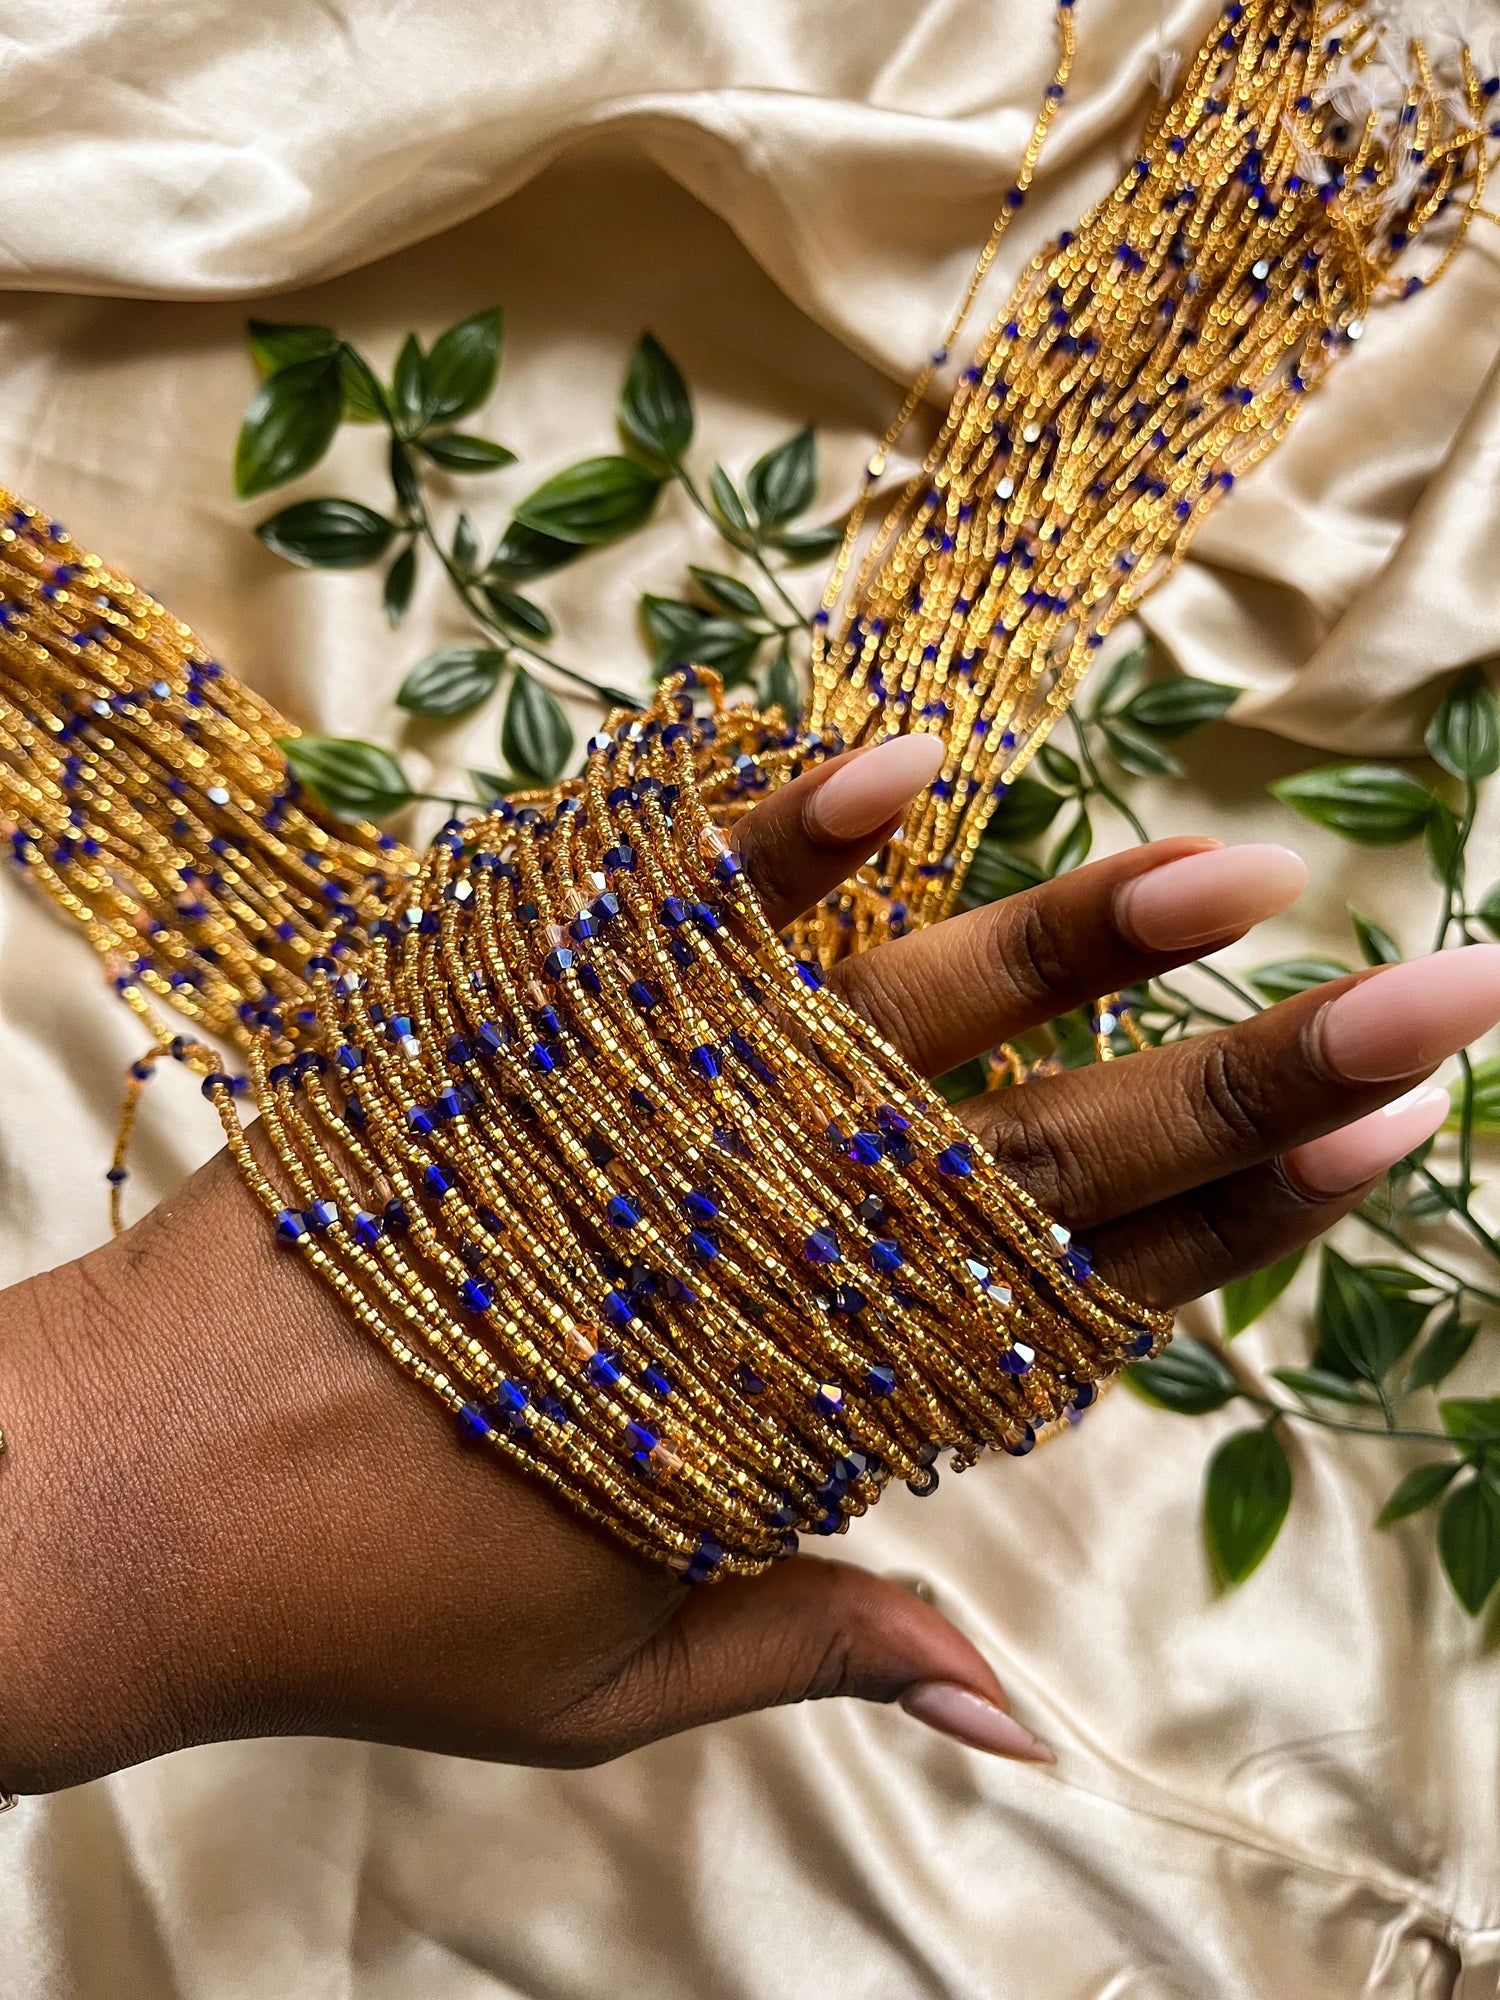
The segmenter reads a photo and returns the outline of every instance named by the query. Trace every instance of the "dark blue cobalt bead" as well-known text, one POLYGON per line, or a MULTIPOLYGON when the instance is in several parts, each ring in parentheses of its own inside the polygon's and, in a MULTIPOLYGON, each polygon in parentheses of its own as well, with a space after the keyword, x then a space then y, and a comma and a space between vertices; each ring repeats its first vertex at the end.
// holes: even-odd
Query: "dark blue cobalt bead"
POLYGON ((710 1081, 717 1079, 721 1073, 721 1061, 718 1053, 711 1045, 703 1044, 694 1048, 689 1054, 689 1065, 700 1078, 710 1081))
POLYGON ((466 1280, 459 1291, 464 1307, 469 1311, 476 1314, 483 1314, 493 1305, 494 1295, 490 1286, 478 1279, 472 1277, 466 1280))
POLYGON ((445 1121, 451 1121, 463 1115, 465 1108, 464 1102, 456 1090, 449 1088, 440 1093, 435 1102, 435 1108, 445 1121))
POLYGON ((745 1361, 737 1363, 732 1373, 732 1380, 736 1388, 743 1394, 755 1398, 765 1393, 767 1386, 765 1379, 745 1361))
POLYGON ((1149 1353, 1154 1343, 1154 1337, 1149 1331, 1142 1331, 1125 1344, 1125 1353, 1132 1358, 1138 1358, 1149 1353))
POLYGON ((687 921, 690 911, 688 904, 682 899, 674 895, 668 895, 660 905, 660 916, 669 927, 677 928, 687 921))
POLYGON ((120 1186, 129 1179, 128 1170, 122 1167, 112 1167, 106 1171, 105 1179, 112 1186, 120 1186))
POLYGON ((632 872, 637 864, 633 847, 624 842, 606 849, 602 857, 602 867, 609 872, 619 871, 632 872))
POLYGON ((669 1377, 655 1365, 648 1365, 641 1371, 640 1380, 650 1393, 662 1400, 668 1400, 674 1392, 674 1385, 669 1377))
POLYGON ((543 962, 543 971, 545 976, 554 980, 558 979, 575 964, 575 955, 571 949, 562 947, 550 950, 543 962))
POLYGON ((273 1088, 284 1082, 295 1084, 298 1080, 298 1072, 293 1064, 283 1062, 273 1065, 268 1074, 268 1082, 273 1088))
POLYGON ((422 1173, 423 1184, 427 1192, 437 1197, 443 1197, 452 1190, 453 1182, 445 1170, 436 1164, 429 1164, 422 1173))
POLYGON ((794 965, 798 975, 810 989, 819 990, 824 983, 821 970, 815 963, 805 960, 796 960, 794 965))
POLYGON ((317 1200, 304 1212, 304 1218, 309 1228, 316 1234, 323 1234, 339 1220, 339 1211, 336 1205, 326 1200, 317 1200))
POLYGON ((1072 1408, 1080 1412, 1091 1406, 1097 1399, 1098 1390, 1091 1382, 1078 1386, 1072 1400, 1072 1408))
POLYGON ((535 1012, 533 1018, 541 1031, 548 1039, 556 1039, 562 1032, 561 1020, 555 1009, 550 1006, 545 1006, 535 1012))
POLYGON ((691 1255, 699 1262, 712 1262, 719 1257, 719 1246, 712 1235, 700 1229, 695 1228, 687 1233, 687 1244, 691 1255))
POLYGON ((782 1528, 792 1527, 799 1518, 799 1509, 789 1500, 784 1500, 770 1516, 771 1525, 782 1528))
POLYGON ((1035 1430, 1028 1424, 1015 1442, 1005 1444, 1003 1448, 1010 1456, 1021 1457, 1027 1455, 1034 1449, 1036 1442, 1035 1430))
POLYGON ((651 1118, 656 1115, 657 1107, 653 1101, 637 1087, 632 1087, 629 1096, 630 1105, 646 1117, 651 1118))
POLYGON ((503 1378, 494 1392, 494 1405, 509 1416, 518 1416, 527 1409, 528 1397, 525 1386, 510 1378, 503 1378))
POLYGON ((716 879, 721 883, 727 885, 743 873, 743 867, 737 855, 732 852, 726 852, 716 859, 712 871, 716 879))
POLYGON ((867 1369, 865 1377, 865 1387, 868 1394, 877 1399, 885 1398, 894 1393, 896 1386, 896 1375, 892 1368, 884 1364, 878 1364, 867 1369))
POLYGON ((659 999, 648 984, 642 981, 633 981, 628 988, 628 996, 640 1012, 649 1012, 660 1004, 659 999))
POLYGON ((689 968, 694 964, 693 950, 689 942, 681 935, 675 935, 668 939, 668 948, 671 956, 678 967, 689 968))
POLYGON ((838 1239, 828 1230, 815 1230, 806 1239, 804 1246, 804 1255, 807 1261, 816 1265, 827 1265, 836 1262, 839 1256, 838 1239))
POLYGON ((851 1316, 856 1316, 867 1308, 868 1301, 864 1293, 853 1285, 841 1285, 836 1287, 832 1295, 833 1310, 851 1316))
POLYGON ((828 1382, 819 1386, 810 1399, 815 1409, 824 1416, 837 1416, 842 1414, 845 1398, 843 1389, 838 1383, 828 1382))
POLYGON ((709 1191, 701 1188, 692 1188, 683 1198, 683 1208, 695 1222, 706 1223, 715 1220, 720 1212, 718 1203, 709 1191))
POLYGON ((898 1243, 893 1238, 879 1238, 870 1246, 869 1261, 874 1270, 888 1274, 900 1268, 904 1262, 904 1255, 898 1243))
POLYGON ((476 1033, 476 1040, 486 1054, 497 1055, 505 1048, 512 1037, 509 1030, 490 1021, 481 1024, 476 1033))
POLYGON ((480 1439, 491 1435, 491 1425, 481 1410, 473 1404, 464 1403, 457 1413, 460 1425, 469 1433, 480 1439))
POLYGON ((473 1053, 472 1046, 463 1035, 455 1033, 449 1040, 446 1053, 449 1061, 455 1065, 463 1065, 471 1060, 473 1053))
POLYGON ((936 1164, 939 1172, 946 1176, 960 1178, 969 1177, 973 1171, 972 1149, 964 1141, 945 1149, 937 1155, 936 1164))
POLYGON ((556 1067, 555 1056, 541 1043, 535 1043, 529 1051, 529 1060, 538 1071, 544 1074, 552 1073, 556 1067))
POLYGON ((715 1571, 723 1560, 724 1552, 720 1543, 712 1537, 705 1535, 700 1539, 699 1546, 682 1572, 683 1579, 686 1583, 695 1584, 703 1581, 715 1571))
POLYGON ((621 1371, 617 1356, 607 1350, 601 1349, 590 1356, 584 1371, 587 1379, 594 1387, 613 1388, 621 1381, 621 1371))
POLYGON ((844 1517, 838 1509, 830 1509, 810 1524, 812 1532, 820 1536, 830 1536, 838 1532, 843 1525, 844 1517))
POLYGON ((602 1309, 606 1318, 614 1324, 623 1327, 634 1318, 634 1310, 630 1300, 623 1292, 616 1288, 608 1291, 605 1296, 602 1309))
POLYGON ((606 1208, 606 1218, 612 1226, 622 1229, 634 1229, 641 1221, 641 1212, 634 1200, 624 1195, 615 1195, 609 1201, 606 1208))
POLYGON ((366 1210, 358 1210, 353 1220, 352 1231, 356 1243, 367 1248, 373 1248, 385 1232, 385 1226, 381 1218, 366 1210))
POLYGON ((278 1214, 275 1226, 276 1234, 280 1240, 291 1243, 299 1242, 307 1236, 308 1232, 306 1224, 300 1212, 286 1207, 278 1214))
POLYGON ((849 1157, 859 1165, 876 1165, 884 1156, 886 1148, 879 1134, 867 1131, 857 1131, 849 1141, 846 1149, 849 1157))
POLYGON ((428 1136, 435 1130, 435 1122, 428 1108, 418 1105, 409 1106, 406 1112, 406 1122, 410 1130, 418 1136, 428 1136))
POLYGON ((659 1440, 648 1428, 633 1421, 627 1424, 625 1434, 632 1456, 643 1467, 657 1448, 659 1440))

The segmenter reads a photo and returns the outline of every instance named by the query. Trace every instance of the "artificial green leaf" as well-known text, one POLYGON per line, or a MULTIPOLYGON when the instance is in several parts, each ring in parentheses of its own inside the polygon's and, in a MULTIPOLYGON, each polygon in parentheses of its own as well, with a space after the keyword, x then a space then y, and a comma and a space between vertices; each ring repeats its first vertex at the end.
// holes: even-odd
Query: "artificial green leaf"
POLYGON ((1326 1243, 1322 1250, 1316 1313, 1319 1336, 1318 1365, 1380 1383, 1413 1341, 1430 1309, 1424 1302, 1392 1293, 1369 1269, 1355 1265, 1326 1243))
POLYGON ((984 1093, 987 1086, 987 1073, 985 1063, 980 1059, 974 1059, 933 1079, 933 1085, 949 1104, 959 1104, 984 1093))
POLYGON ((815 495, 817 476, 815 435, 810 426, 804 428, 757 459, 747 474, 746 489, 750 504, 762 529, 773 531, 809 508, 815 495))
POLYGON ((555 697, 527 674, 518 669, 503 721, 501 749, 510 767, 535 784, 551 784, 563 773, 574 755, 574 735, 566 713, 555 697))
POLYGON ((1463 838, 1458 819, 1445 803, 1435 800, 1425 828, 1424 840, 1429 868, 1438 882, 1445 883, 1454 875, 1462 856, 1463 838))
POLYGON ((1126 651, 1104 668, 1097 670, 1093 686, 1092 712, 1097 716, 1103 714, 1126 695, 1127 691, 1145 670, 1152 657, 1154 648, 1151 641, 1147 640, 1126 651))
POLYGON ((388 623, 393 629, 400 624, 410 605, 416 579, 418 559, 416 546, 413 541, 400 551, 386 572, 383 589, 383 603, 388 623))
POLYGON ((1179 1333, 1159 1358, 1134 1363, 1125 1372, 1123 1380, 1140 1396, 1157 1406, 1180 1414, 1201 1415, 1219 1409, 1243 1392, 1233 1372, 1216 1352, 1188 1335, 1179 1333))
POLYGON ((690 565, 690 573, 704 594, 717 609, 736 617, 764 619, 767 615, 761 601, 751 588, 735 577, 716 570, 690 565))
POLYGON ((1257 1568, 1275 1542, 1287 1514, 1292 1494, 1292 1471, 1282 1441, 1273 1427, 1263 1426, 1232 1433, 1216 1449, 1207 1468, 1204 1497, 1204 1522, 1210 1550, 1217 1571, 1226 1583, 1240 1584, 1257 1568))
POLYGON ((980 842, 963 885, 962 900, 966 907, 973 908, 1034 887, 1046 879, 1043 870, 1035 861, 1013 852, 994 839, 985 839, 980 842))
POLYGON ((1485 894, 1476 909, 1475 914, 1479 920, 1494 937, 1500 938, 1500 883, 1496 883, 1485 894))
MULTIPOLYGON (((1500 1137, 1500 1055, 1492 1055, 1473 1064, 1472 1131, 1479 1136, 1489 1138, 1500 1137)), ((1460 1075, 1449 1088, 1454 1107, 1453 1115, 1447 1123, 1455 1127, 1460 1121, 1465 1080, 1460 1075)))
POLYGON ((409 672, 396 697, 397 706, 411 714, 425 718, 458 716, 469 712, 492 695, 507 664, 507 654, 492 647, 461 644, 444 648, 425 657, 409 672))
POLYGON ((1240 688, 1186 676, 1158 680, 1138 691, 1119 712, 1126 721, 1162 737, 1175 740, 1225 716, 1245 690, 1240 688))
POLYGON ((1471 1398, 1445 1399, 1439 1403, 1439 1413, 1445 1430, 1470 1457, 1500 1445, 1500 1396, 1483 1399, 1471 1398))
POLYGON ((678 366, 649 331, 641 336, 631 358, 619 401, 618 420, 625 435, 663 471, 679 465, 693 438, 694 416, 690 393, 678 366))
POLYGON ((490 308, 471 316, 445 331, 434 344, 423 365, 426 422, 450 422, 477 409, 490 395, 498 373, 501 339, 501 315, 498 308, 490 308))
POLYGON ((252 319, 247 324, 252 355, 262 374, 268 376, 292 364, 333 355, 340 345, 338 337, 331 329, 319 325, 278 323, 252 319))
POLYGON ((1409 1394, 1439 1385, 1455 1370, 1465 1357, 1477 1333, 1478 1322, 1463 1319, 1460 1300, 1455 1299, 1438 1320, 1436 1326, 1418 1350, 1406 1378, 1405 1393, 1409 1394))
POLYGON ((337 362, 331 354, 291 363, 263 382, 248 406, 237 440, 234 474, 236 496, 242 499, 252 498, 305 473, 322 458, 337 431, 343 407, 337 362))
POLYGON ((1223 1287, 1220 1294, 1225 1338, 1231 1340, 1261 1317, 1286 1289, 1296 1274, 1306 1251, 1300 1247, 1285 1257, 1223 1287))
POLYGON ((1145 729, 1134 727, 1121 716, 1102 720, 1100 728, 1116 760, 1126 770, 1137 776, 1183 776, 1183 767, 1178 759, 1165 749, 1145 729))
POLYGON ((468 775, 474 788, 476 802, 484 806, 506 797, 511 793, 525 788, 525 782, 512 774, 499 774, 470 768, 468 775))
POLYGON ((710 494, 714 509, 721 523, 729 532, 729 539, 734 540, 738 537, 754 538, 745 502, 727 471, 717 462, 710 473, 710 494))
POLYGON ((1426 749, 1437 764, 1460 780, 1480 780, 1500 770, 1500 707, 1482 669, 1476 666, 1468 669, 1450 690, 1433 717, 1425 736, 1426 749))
POLYGON ((508 583, 525 581, 569 564, 585 553, 585 546, 538 532, 513 519, 491 556, 485 577, 508 583))
POLYGON ((1394 766, 1366 763, 1328 765, 1281 779, 1268 788, 1274 795, 1307 818, 1357 843, 1374 846, 1398 844, 1422 835, 1437 804, 1432 793, 1408 773, 1394 766))
POLYGON ((712 667, 724 676, 727 684, 743 679, 749 673, 764 636, 733 620, 714 616, 693 605, 648 594, 642 598, 642 616, 653 645, 655 666, 659 674, 676 667, 691 665, 712 667))
POLYGON ((1082 775, 1079 766, 1071 756, 1054 743, 1049 741, 1041 746, 1038 759, 1043 770, 1054 783, 1070 791, 1077 790, 1082 782, 1082 775))
POLYGON ((1305 956, 1271 962, 1256 968, 1245 975, 1252 987, 1266 999, 1275 1002, 1336 979, 1346 977, 1352 968, 1328 958, 1305 956))
POLYGON ((1376 1518, 1377 1527, 1386 1527, 1430 1506, 1443 1494, 1461 1467, 1461 1460, 1431 1463, 1417 1467, 1400 1481, 1376 1518))
POLYGON ((1452 1488, 1444 1502, 1438 1526, 1438 1547, 1443 1566, 1457 1597, 1471 1616, 1478 1616, 1500 1576, 1500 1492, 1485 1478, 1473 1477, 1452 1488))
POLYGON ((332 497, 295 503, 260 523, 254 531, 267 547, 288 560, 306 568, 349 569, 365 566, 382 558, 397 530, 396 524, 358 501, 332 497))
POLYGON ((1271 1377, 1294 1392, 1302 1400, 1329 1401, 1346 1406, 1368 1409, 1379 1408, 1378 1398, 1367 1388, 1345 1376, 1321 1369, 1287 1367, 1270 1370, 1271 1377))
POLYGON ((276 739, 294 776, 334 817, 350 820, 378 820, 394 813, 410 801, 411 789, 403 769, 387 749, 356 739, 298 736, 276 739))
POLYGON ((455 524, 450 556, 455 567, 464 578, 472 578, 480 562, 481 548, 477 532, 467 513, 460 513, 455 524))
POLYGON ((420 517, 422 500, 420 480, 408 446, 400 438, 391 435, 388 458, 391 481, 403 513, 410 521, 420 517))
POLYGON ((393 400, 398 425, 402 435, 411 438, 422 428, 428 417, 427 394, 424 359, 420 344, 415 334, 409 334, 398 355, 393 381, 393 400))
POLYGON ((836 522, 810 528, 777 532, 768 537, 770 544, 783 555, 791 566, 800 566, 827 559, 836 554, 844 539, 845 529, 843 522, 836 522))
POLYGON ((1081 806, 1076 817, 1052 850, 1047 862, 1047 873, 1054 877, 1066 873, 1079 866, 1086 860, 1092 846, 1093 830, 1087 810, 1081 806))
POLYGON ((1398 944, 1384 928, 1350 904, 1347 911, 1362 954, 1367 964, 1376 966, 1401 962, 1403 954, 1398 944))
POLYGON ((652 513, 662 482, 658 476, 634 460, 618 455, 604 455, 580 462, 549 478, 514 510, 517 522, 557 540, 593 547, 613 540, 640 527, 652 513))
POLYGON ((778 707, 791 725, 798 720, 802 707, 802 691, 790 654, 787 642, 784 638, 762 676, 759 692, 760 705, 764 708, 778 707))
POLYGON ((497 618, 519 634, 534 641, 543 642, 551 638, 554 630, 552 620, 542 608, 523 595, 496 581, 483 580, 479 587, 486 601, 497 618))
POLYGON ((357 423, 383 422, 388 414, 385 393, 376 375, 362 355, 349 342, 340 342, 337 358, 345 415, 357 423))
POLYGON ((516 455, 504 446, 482 437, 456 432, 442 432, 423 437, 418 448, 438 466, 452 474, 469 475, 500 469, 516 462, 516 455))
POLYGON ((1388 1297, 1400 1298, 1419 1293, 1433 1294, 1438 1288, 1435 1279, 1407 1266, 1377 1260, 1359 1266, 1366 1278, 1388 1297))
POLYGON ((989 833, 1006 841, 1024 843, 1037 837, 1051 825, 1064 802, 1062 796, 1037 780, 1022 775, 1010 783, 999 795, 998 802, 989 822, 989 833))

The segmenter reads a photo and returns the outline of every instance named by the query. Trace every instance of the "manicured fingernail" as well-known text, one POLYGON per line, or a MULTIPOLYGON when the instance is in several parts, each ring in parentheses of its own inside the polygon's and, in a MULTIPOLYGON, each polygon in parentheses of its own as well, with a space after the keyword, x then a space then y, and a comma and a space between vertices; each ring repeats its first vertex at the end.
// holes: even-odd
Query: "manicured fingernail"
POLYGON ((830 843, 842 843, 865 837, 899 814, 938 775, 947 754, 941 737, 925 732, 892 737, 839 766, 812 795, 805 808, 804 821, 809 834, 830 843))
POLYGON ((1379 1110, 1286 1154, 1283 1166, 1309 1195, 1330 1197, 1351 1192, 1380 1175, 1438 1131, 1451 1110, 1449 1094, 1442 1086, 1428 1083, 1407 1092, 1379 1110))
POLYGON ((1126 938, 1150 951, 1179 952, 1230 937, 1287 908, 1301 892, 1307 880, 1307 866, 1295 852, 1275 844, 1246 844, 1189 855, 1134 877, 1116 892, 1114 914, 1117 927, 1126 938))
POLYGON ((1323 1058, 1332 1073, 1352 1081, 1386 1082, 1427 1070, 1484 1034, 1500 1020, 1500 944, 1456 948, 1383 970, 1327 1004, 1315 1023, 1323 1058))
POLYGON ((900 1705, 916 1720, 977 1750, 1016 1760, 1050 1764, 1056 1761, 1052 1750, 991 1701, 957 1684, 939 1681, 917 1682, 900 1696, 900 1705))

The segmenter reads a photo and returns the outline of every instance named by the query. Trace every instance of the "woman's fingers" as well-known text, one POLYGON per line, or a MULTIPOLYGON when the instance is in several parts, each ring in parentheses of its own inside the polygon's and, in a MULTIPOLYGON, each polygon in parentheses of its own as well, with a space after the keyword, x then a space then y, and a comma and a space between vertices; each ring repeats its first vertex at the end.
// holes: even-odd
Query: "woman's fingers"
POLYGON ((927 732, 892 737, 874 746, 850 751, 791 781, 743 818, 735 830, 734 843, 748 876, 760 894, 773 927, 781 930, 841 883, 894 833, 912 800, 933 781, 946 755, 940 738, 927 732))
POLYGON ((1179 837, 1128 851, 844 962, 831 974, 831 983, 922 1071, 933 1076, 1093 998, 1160 975, 1234 939, 1294 901, 1306 881, 1306 867, 1290 849, 1262 844, 1224 848, 1203 839, 1179 837))
MULTIPOLYGON (((1072 1228, 1088 1230, 1268 1161, 1374 1111, 1500 1020, 1500 945, 1481 945, 1381 969, 1295 997, 1230 1028, 1121 1061, 1079 1070, 970 1101, 960 1114, 1035 1197, 1072 1228)), ((1314 1159, 1326 1169, 1338 1152, 1326 1140, 1314 1159)))
POLYGON ((1096 1269, 1133 1299, 1169 1310, 1279 1259, 1324 1233, 1360 1201, 1379 1176, 1440 1128, 1451 1106, 1446 1089, 1425 1084, 1347 1127, 1304 1146, 1283 1159, 1234 1174, 1195 1193, 1161 1203, 1091 1234, 1090 1248, 1096 1269))

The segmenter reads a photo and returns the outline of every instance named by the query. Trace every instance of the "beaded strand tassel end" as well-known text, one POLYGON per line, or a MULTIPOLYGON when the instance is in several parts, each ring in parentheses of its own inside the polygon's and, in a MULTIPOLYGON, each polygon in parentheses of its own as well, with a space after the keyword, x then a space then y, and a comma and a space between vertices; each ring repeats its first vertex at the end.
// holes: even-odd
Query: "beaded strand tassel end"
POLYGON ((941 1452, 960 1470, 990 1446, 1020 1454, 1125 1361, 1157 1349, 1171 1327, 1094 1276, 1086 1252, 974 1146, 936 1093, 822 984, 820 967, 949 909, 998 791, 1026 767, 1108 632, 1180 558, 1210 507, 1276 442, 1379 299, 1403 295, 1442 271, 1484 193, 1487 108, 1500 88, 1461 50, 1396 38, 1374 9, 1279 0, 1226 8, 1114 194, 1033 261, 961 378, 933 449, 857 559, 877 480, 958 334, 1064 99, 1074 50, 1073 8, 1062 0, 1060 64, 1019 173, 952 329, 878 452, 817 620, 810 727, 725 704, 713 676, 676 675, 642 713, 613 713, 578 778, 446 826, 423 856, 372 828, 338 826, 298 789, 281 748, 294 729, 217 667, 184 626, 29 507, 0 495, 0 806, 16 863, 86 930, 152 1041, 130 1078, 127 1110, 161 1055, 201 1071, 247 1186, 357 1319, 470 1432, 626 1542, 692 1580, 761 1569, 808 1532, 837 1533, 894 1478, 929 1492, 941 1452), (772 933, 732 851, 733 823, 769 790, 842 747, 911 726, 941 734, 945 772, 882 857, 784 940, 772 933), (241 1051, 248 1074, 229 1076, 207 1035, 241 1051), (262 1114, 257 1140, 242 1131, 237 1097, 262 1114))

